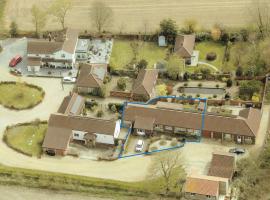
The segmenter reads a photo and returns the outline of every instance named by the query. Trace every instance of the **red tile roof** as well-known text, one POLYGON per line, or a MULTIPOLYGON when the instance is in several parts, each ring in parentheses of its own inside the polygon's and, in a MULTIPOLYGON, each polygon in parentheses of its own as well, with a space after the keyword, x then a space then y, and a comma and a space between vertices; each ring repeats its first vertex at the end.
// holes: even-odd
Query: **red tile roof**
POLYGON ((184 192, 193 193, 202 195, 217 196, 219 195, 219 183, 218 181, 202 179, 199 178, 187 177, 186 182, 184 186, 184 192))

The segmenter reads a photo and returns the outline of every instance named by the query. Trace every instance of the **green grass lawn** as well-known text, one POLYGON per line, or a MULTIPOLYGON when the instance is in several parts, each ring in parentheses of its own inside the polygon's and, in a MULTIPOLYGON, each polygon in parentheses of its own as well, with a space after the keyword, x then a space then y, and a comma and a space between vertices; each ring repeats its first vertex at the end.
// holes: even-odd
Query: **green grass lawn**
POLYGON ((17 109, 18 110, 31 108, 41 102, 44 96, 44 91, 40 88, 32 87, 26 84, 22 83, 15 83, 15 85, 14 82, 3 83, 4 82, 0 83, 0 104, 1 104, 6 107, 13 109, 17 109))
MULTIPOLYGON (((115 66, 115 69, 125 69, 126 65, 130 63, 132 61, 133 55, 132 49, 130 45, 131 41, 127 40, 116 40, 118 39, 114 40, 113 48, 111 57, 110 62, 111 65, 115 66)), ((164 60, 166 56, 167 49, 165 48, 157 47, 159 46, 155 43, 151 42, 141 42, 141 46, 139 50, 138 61, 142 59, 145 59, 148 63, 148 68, 152 68, 153 66, 157 61, 164 60)))
POLYGON ((33 156, 37 156, 41 155, 42 151, 41 145, 43 141, 45 133, 47 129, 47 124, 45 123, 38 123, 35 125, 30 125, 32 124, 24 125, 20 125, 12 127, 6 130, 5 135, 5 140, 10 147, 23 153, 33 156))
POLYGON ((199 59, 200 61, 204 61, 208 63, 213 65, 219 69, 222 69, 222 62, 224 54, 225 48, 226 47, 221 44, 216 42, 212 42, 208 41, 210 42, 202 42, 196 43, 196 45, 195 49, 198 50, 199 50, 199 59), (213 61, 207 61, 206 58, 207 53, 209 53, 210 52, 214 52, 217 54, 217 58, 213 61))

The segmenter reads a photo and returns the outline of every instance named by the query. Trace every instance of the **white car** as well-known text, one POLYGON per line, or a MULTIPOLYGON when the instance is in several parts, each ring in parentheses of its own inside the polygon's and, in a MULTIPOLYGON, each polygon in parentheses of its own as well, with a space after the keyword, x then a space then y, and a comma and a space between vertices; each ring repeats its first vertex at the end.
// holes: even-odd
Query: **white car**
POLYGON ((138 152, 142 152, 144 144, 144 141, 142 140, 138 140, 135 147, 135 151, 138 152))
POLYGON ((75 83, 76 82, 76 78, 70 77, 63 77, 63 83, 75 83))

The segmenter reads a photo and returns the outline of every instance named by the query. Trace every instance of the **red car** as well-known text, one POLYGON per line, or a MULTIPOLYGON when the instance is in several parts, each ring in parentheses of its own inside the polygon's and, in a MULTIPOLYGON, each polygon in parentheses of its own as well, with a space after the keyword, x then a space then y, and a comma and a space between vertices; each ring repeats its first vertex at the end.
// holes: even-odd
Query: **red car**
POLYGON ((16 55, 16 56, 12 58, 9 64, 10 67, 15 67, 18 63, 22 61, 22 57, 20 55, 16 55))

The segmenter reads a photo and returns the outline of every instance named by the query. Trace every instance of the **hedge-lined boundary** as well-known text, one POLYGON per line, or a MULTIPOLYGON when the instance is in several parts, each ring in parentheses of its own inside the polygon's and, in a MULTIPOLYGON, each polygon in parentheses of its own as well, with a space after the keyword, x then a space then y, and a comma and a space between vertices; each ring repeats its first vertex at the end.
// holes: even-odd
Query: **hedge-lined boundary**
MULTIPOLYGON (((105 179, 64 174, 60 173, 48 172, 36 170, 25 169, 12 167, 0 166, 0 184, 11 185, 24 186, 28 187, 45 189, 56 190, 63 190, 75 192, 81 192, 95 194, 99 194, 107 196, 109 195, 120 196, 147 197, 154 196, 158 195, 149 192, 138 183, 134 183, 105 179)), ((154 199, 153 197, 149 199, 154 199)), ((91 170, 91 168, 88 169, 91 170)))
MULTIPOLYGON (((45 91, 40 87, 33 84, 28 84, 30 83, 28 83, 24 82, 19 84, 22 84, 27 87, 31 88, 36 89, 41 92, 41 95, 42 99, 40 99, 40 100, 35 103, 37 104, 31 104, 28 106, 24 108, 18 108, 12 105, 11 106, 5 105, 1 102, 0 103, 3 107, 13 110, 25 110, 30 109, 40 104, 43 100, 45 95, 45 91)), ((2 81, 1 80, 0 85, 3 84, 14 84, 14 85, 18 83, 14 81, 2 81)))

